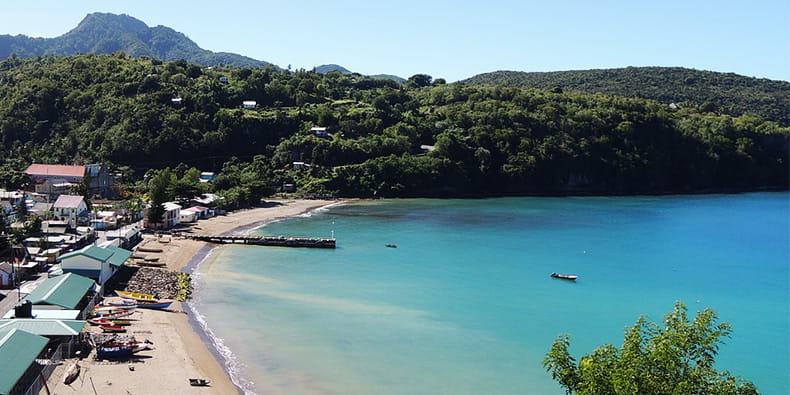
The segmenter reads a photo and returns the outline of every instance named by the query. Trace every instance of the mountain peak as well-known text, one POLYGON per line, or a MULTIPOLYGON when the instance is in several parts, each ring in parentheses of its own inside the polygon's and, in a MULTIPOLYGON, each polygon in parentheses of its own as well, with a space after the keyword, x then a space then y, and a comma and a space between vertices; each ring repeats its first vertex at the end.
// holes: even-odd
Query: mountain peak
POLYGON ((85 18, 76 27, 66 34, 77 33, 88 30, 111 34, 113 36, 118 36, 129 33, 134 33, 147 30, 148 26, 143 22, 126 14, 117 14, 96 12, 87 14, 85 18))

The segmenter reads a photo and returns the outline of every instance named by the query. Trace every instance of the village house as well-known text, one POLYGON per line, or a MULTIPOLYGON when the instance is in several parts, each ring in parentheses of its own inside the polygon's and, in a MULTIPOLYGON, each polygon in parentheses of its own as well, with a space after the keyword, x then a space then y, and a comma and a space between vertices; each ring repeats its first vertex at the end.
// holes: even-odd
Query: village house
POLYGON ((201 172, 200 179, 199 177, 199 182, 204 183, 206 183, 214 180, 215 176, 215 173, 211 172, 201 172))
POLYGON ((114 183, 113 175, 109 172, 108 167, 96 164, 85 165, 86 176, 89 177, 89 185, 88 185, 90 196, 98 195, 104 198, 115 196, 113 191, 114 183))
POLYGON ((144 216, 143 227, 151 229, 171 229, 180 223, 180 212, 183 206, 170 202, 163 203, 164 213, 161 222, 155 223, 151 223, 148 219, 148 211, 151 208, 147 208, 144 216))
POLYGON ((40 336, 15 328, 0 330, 0 372, 4 372, 0 377, 0 394, 18 394, 26 393, 27 388, 39 379, 38 373, 44 368, 38 361, 43 359, 49 340, 45 337, 40 336))
POLYGON ((54 219, 64 221, 68 223, 70 227, 75 227, 79 224, 86 223, 89 221, 89 214, 86 202, 82 196, 70 195, 60 195, 53 205, 52 208, 54 219))
POLYGON ((132 256, 132 251, 110 245, 103 247, 91 245, 80 250, 61 255, 59 259, 61 270, 65 273, 73 273, 96 280, 101 285, 114 275, 127 259, 132 256))
MULTIPOLYGON (((43 282, 24 298, 22 302, 29 301, 32 305, 32 315, 36 316, 36 310, 66 310, 76 312, 76 316, 68 319, 76 319, 83 318, 86 312, 91 309, 97 286, 96 282, 89 278, 72 273, 68 273, 63 275, 49 278, 43 282)), ((18 318, 32 318, 30 317, 17 317, 18 318)))
POLYGON ((11 263, 4 261, 0 262, 0 289, 9 289, 15 287, 15 280, 14 276, 15 272, 13 267, 11 263))
POLYGON ((329 135, 328 128, 326 127, 312 127, 310 130, 311 133, 318 137, 328 137, 329 135))
POLYGON ((242 104, 244 109, 252 109, 256 108, 257 104, 257 102, 255 101, 243 101, 242 104))

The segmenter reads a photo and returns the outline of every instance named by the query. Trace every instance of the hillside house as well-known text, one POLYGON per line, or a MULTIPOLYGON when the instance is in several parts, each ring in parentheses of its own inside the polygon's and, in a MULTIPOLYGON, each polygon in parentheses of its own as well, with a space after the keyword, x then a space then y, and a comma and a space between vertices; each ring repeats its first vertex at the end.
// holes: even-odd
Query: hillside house
POLYGON ((201 172, 200 179, 199 177, 199 182, 204 183, 206 183, 214 180, 215 176, 215 173, 211 172, 201 172))
POLYGON ((310 165, 305 163, 306 162, 301 162, 297 161, 292 163, 292 168, 295 170, 302 170, 309 169, 310 167, 310 165))
POLYGON ((53 205, 52 208, 54 219, 57 220, 66 221, 70 227, 76 227, 78 224, 87 223, 89 219, 89 214, 85 200, 82 196, 70 195, 60 195, 53 205))
POLYGON ((242 104, 243 108, 246 109, 255 109, 257 106, 257 102, 255 101, 243 101, 242 104))
POLYGON ((327 137, 329 136, 329 132, 327 127, 311 127, 310 132, 314 135, 318 137, 327 137))

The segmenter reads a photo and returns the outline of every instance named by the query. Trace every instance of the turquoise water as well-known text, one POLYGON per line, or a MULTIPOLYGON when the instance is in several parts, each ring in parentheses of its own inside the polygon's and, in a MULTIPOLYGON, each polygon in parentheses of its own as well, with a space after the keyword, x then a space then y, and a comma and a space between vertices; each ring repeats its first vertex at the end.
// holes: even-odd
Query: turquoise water
POLYGON ((790 331, 789 248, 790 196, 786 192, 728 195, 645 197, 510 198, 474 200, 386 200, 337 206, 305 216, 267 225, 257 232, 271 235, 336 236, 338 249, 324 250, 228 246, 217 249, 198 267, 196 297, 192 303, 227 357, 235 377, 248 392, 286 394, 563 394, 540 365, 543 358, 558 333, 572 334, 571 352, 579 358, 605 342, 621 345, 624 328, 633 324, 641 313, 658 322, 677 300, 685 302, 691 312, 710 306, 734 326, 734 334, 720 350, 718 367, 752 380, 765 395, 790 393, 788 335, 790 331), (552 271, 580 275, 576 283, 549 278, 552 271))

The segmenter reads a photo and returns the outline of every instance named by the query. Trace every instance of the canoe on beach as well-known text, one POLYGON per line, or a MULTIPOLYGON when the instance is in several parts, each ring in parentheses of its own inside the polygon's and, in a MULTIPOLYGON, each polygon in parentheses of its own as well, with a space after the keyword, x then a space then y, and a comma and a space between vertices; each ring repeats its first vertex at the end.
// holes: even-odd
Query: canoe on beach
POLYGON ((135 265, 146 267, 162 267, 166 266, 166 263, 154 261, 142 260, 139 260, 135 261, 135 265))
POLYGON ((156 301, 153 295, 149 294, 132 292, 122 291, 116 290, 115 293, 122 298, 135 300, 142 301, 156 301))
POLYGON ((159 253, 163 252, 163 249, 162 248, 152 247, 138 247, 137 250, 138 252, 142 252, 159 253))
POLYGON ((154 309, 165 309, 167 308, 171 305, 172 301, 168 301, 164 302, 165 301, 153 302, 143 302, 139 301, 141 302, 137 302, 136 307, 154 309))
POLYGON ((209 380, 198 378, 190 378, 189 381, 191 386, 208 386, 210 382, 209 380))

